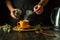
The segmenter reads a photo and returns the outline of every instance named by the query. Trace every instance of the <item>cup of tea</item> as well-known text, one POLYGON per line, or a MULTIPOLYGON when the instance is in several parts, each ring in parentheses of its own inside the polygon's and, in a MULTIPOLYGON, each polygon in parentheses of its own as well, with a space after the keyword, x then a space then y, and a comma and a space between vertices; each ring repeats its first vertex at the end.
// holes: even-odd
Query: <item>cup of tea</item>
POLYGON ((17 25, 20 29, 26 29, 30 27, 29 22, 28 20, 22 20, 18 22, 17 25))

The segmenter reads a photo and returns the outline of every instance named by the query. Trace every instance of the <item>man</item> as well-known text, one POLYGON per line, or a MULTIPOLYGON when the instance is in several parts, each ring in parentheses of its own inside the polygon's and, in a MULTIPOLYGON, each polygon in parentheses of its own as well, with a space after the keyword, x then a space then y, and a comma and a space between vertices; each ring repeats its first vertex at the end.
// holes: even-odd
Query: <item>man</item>
MULTIPOLYGON (((35 13, 30 17, 31 20, 33 20, 33 21, 31 21, 34 24, 34 22, 38 22, 35 19, 38 18, 37 16, 39 16, 40 14, 42 14, 44 7, 47 4, 48 0, 6 0, 6 3, 9 10, 10 11, 10 14, 13 20, 12 21, 11 24, 13 24, 13 25, 16 24, 17 22, 16 22, 18 19, 17 17, 13 15, 14 13, 13 13, 16 9, 19 9, 23 11, 22 15, 23 14, 21 18, 24 18, 25 13, 25 15, 27 10, 33 11, 35 13), (13 6, 13 5, 15 5, 13 6), (13 18, 14 18, 14 19, 13 18), (14 20, 15 20, 15 21, 14 20), (34 20, 35 20, 35 21, 34 20), (13 22, 14 21, 14 22, 13 22), (33 21, 34 21, 34 22, 33 21)), ((38 20, 38 19, 37 19, 38 20)))

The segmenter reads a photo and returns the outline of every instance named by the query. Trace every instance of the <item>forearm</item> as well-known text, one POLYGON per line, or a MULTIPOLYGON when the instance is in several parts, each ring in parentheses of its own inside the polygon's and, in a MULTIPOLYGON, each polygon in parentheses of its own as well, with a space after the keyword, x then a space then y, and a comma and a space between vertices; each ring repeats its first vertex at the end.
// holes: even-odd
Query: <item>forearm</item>
POLYGON ((14 9, 12 4, 11 4, 10 0, 6 0, 6 4, 9 10, 12 11, 14 9))
POLYGON ((48 0, 41 0, 38 4, 43 6, 44 7, 48 2, 48 0))

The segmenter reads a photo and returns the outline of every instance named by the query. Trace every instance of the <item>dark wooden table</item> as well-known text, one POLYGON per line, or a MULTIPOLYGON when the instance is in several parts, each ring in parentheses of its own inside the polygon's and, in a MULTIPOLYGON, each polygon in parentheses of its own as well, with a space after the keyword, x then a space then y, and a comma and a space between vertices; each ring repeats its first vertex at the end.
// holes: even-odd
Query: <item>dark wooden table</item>
POLYGON ((45 39, 43 35, 37 35, 34 31, 30 32, 32 31, 26 32, 17 32, 13 31, 9 33, 7 32, 0 31, 0 40, 45 40, 45 39))
POLYGON ((12 31, 8 33, 9 32, 3 32, 1 29, 0 34, 0 40, 60 40, 60 32, 58 32, 50 30, 46 30, 43 32, 50 33, 57 35, 57 37, 46 37, 40 34, 37 34, 33 31, 24 32, 20 32, 12 31))

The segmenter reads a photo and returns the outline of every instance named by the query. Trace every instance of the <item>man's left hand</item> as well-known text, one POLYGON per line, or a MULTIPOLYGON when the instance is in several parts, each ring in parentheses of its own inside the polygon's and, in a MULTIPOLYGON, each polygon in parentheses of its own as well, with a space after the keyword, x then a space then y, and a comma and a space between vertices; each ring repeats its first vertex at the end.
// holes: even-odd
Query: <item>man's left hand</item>
POLYGON ((42 6, 38 4, 39 5, 34 6, 33 10, 34 10, 35 13, 39 15, 42 14, 43 10, 43 6, 42 6))

